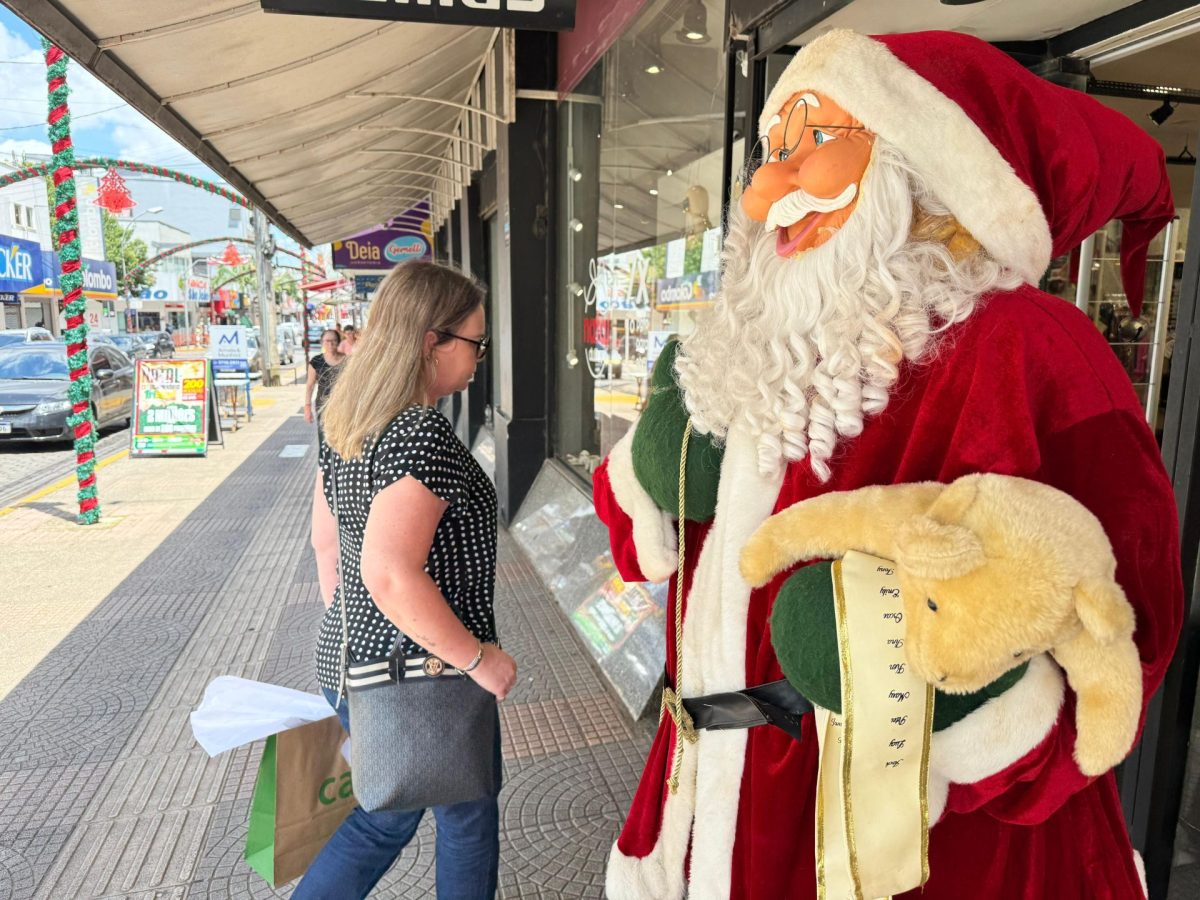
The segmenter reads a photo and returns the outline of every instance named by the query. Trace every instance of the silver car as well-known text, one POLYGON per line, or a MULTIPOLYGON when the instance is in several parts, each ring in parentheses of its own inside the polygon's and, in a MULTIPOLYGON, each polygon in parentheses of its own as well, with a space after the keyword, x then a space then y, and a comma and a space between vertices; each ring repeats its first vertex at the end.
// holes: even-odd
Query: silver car
MULTIPOLYGON (((73 407, 67 395, 70 383, 66 345, 60 342, 32 342, 0 348, 0 441, 69 441, 74 439, 74 430, 66 423, 73 407)), ((115 424, 128 425, 133 414, 134 364, 126 354, 113 344, 100 343, 89 347, 89 361, 93 378, 92 413, 100 428, 115 424)))

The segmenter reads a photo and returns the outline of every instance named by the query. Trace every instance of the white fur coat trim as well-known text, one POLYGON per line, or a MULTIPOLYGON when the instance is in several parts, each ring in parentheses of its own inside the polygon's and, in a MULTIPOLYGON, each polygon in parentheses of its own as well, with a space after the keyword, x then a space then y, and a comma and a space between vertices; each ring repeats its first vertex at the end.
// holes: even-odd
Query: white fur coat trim
MULTIPOLYGON (((607 869, 606 890, 609 900, 677 900, 684 895, 684 861, 691 838, 691 869, 687 896, 699 900, 718 900, 729 896, 732 871, 732 853, 747 735, 742 729, 720 732, 701 732, 698 743, 685 746, 679 792, 666 798, 658 841, 650 854, 641 858, 625 856, 614 844, 607 869)), ((765 478, 759 474, 754 439, 735 430, 728 437, 721 475, 716 516, 698 558, 683 629, 683 687, 685 697, 745 688, 746 640, 750 590, 741 577, 737 562, 742 547, 753 531, 771 514, 782 484, 783 471, 765 478)))
POLYGON ((1037 196, 960 106, 896 57, 881 42, 847 29, 828 31, 796 54, 768 95, 759 124, 760 135, 790 95, 808 90, 825 94, 879 136, 898 147, 910 163, 929 180, 937 196, 995 259, 1016 271, 1030 284, 1036 284, 1049 264, 1053 245, 1049 225, 1037 196))
POLYGON ((1026 673, 1011 688, 947 728, 933 734, 930 752, 929 791, 930 822, 936 822, 944 810, 949 783, 974 783, 1004 770, 1033 750, 1046 738, 1058 718, 1064 699, 1064 679, 1060 670, 1045 654, 1031 658, 1026 673))
POLYGON ((648 580, 658 583, 666 580, 677 571, 676 528, 672 515, 660 509, 637 479, 633 466, 632 445, 635 428, 631 428, 614 446, 609 454, 608 471, 614 497, 620 507, 633 522, 633 539, 639 566, 648 580))

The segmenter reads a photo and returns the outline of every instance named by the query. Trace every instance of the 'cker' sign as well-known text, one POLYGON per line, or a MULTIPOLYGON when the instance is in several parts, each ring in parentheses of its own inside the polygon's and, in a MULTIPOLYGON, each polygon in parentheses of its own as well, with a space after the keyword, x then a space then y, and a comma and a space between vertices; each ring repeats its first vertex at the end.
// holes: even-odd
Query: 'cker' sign
POLYGON ((571 30, 574 26, 575 0, 260 0, 262 9, 271 12, 356 18, 426 22, 442 24, 492 26, 529 30, 552 31, 571 30))

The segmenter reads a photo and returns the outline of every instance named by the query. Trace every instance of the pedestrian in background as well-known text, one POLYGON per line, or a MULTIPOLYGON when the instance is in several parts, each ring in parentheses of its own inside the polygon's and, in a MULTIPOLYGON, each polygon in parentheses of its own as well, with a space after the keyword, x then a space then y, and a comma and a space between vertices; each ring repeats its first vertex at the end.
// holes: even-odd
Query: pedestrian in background
MULTIPOLYGON (((373 306, 372 325, 343 369, 324 411, 325 441, 313 499, 312 539, 326 611, 317 643, 317 674, 323 692, 349 731, 348 706, 340 694, 345 664, 358 664, 394 654, 408 664, 433 657, 442 677, 468 677, 502 700, 516 681, 516 662, 497 645, 493 607, 496 555, 496 497, 493 486, 448 420, 434 408, 439 399, 466 388, 488 347, 483 289, 466 276, 433 263, 413 262, 396 267, 382 283, 373 306), (342 602, 348 623, 344 662, 342 602)), ((424 810, 367 812, 357 807, 321 851, 293 895, 294 900, 365 898, 414 836, 424 810)), ((443 900, 492 900, 498 879, 500 737, 497 723, 494 752, 495 791, 479 800, 435 807, 437 896, 443 900)), ((403 690, 403 685, 387 685, 373 689, 403 690)), ((440 753, 435 739, 428 752, 440 753)))
POLYGON ((310 359, 308 365, 304 411, 306 422, 310 424, 317 419, 331 390, 338 366, 342 363, 345 357, 339 350, 342 339, 341 333, 336 329, 326 329, 321 335, 321 352, 310 359))
POLYGON ((353 353, 356 346, 359 335, 356 328, 353 324, 347 324, 342 331, 343 337, 339 345, 339 351, 342 355, 347 356, 353 353))

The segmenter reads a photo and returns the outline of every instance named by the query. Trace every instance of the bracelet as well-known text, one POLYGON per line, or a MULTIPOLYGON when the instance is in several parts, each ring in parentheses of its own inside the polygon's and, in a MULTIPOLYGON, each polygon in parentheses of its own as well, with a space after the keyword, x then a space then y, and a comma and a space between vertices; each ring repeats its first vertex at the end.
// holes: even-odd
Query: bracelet
POLYGON ((478 651, 474 658, 472 660, 466 667, 459 669, 460 672, 464 673, 469 673, 476 669, 481 663, 484 653, 484 646, 482 642, 477 639, 478 651))

